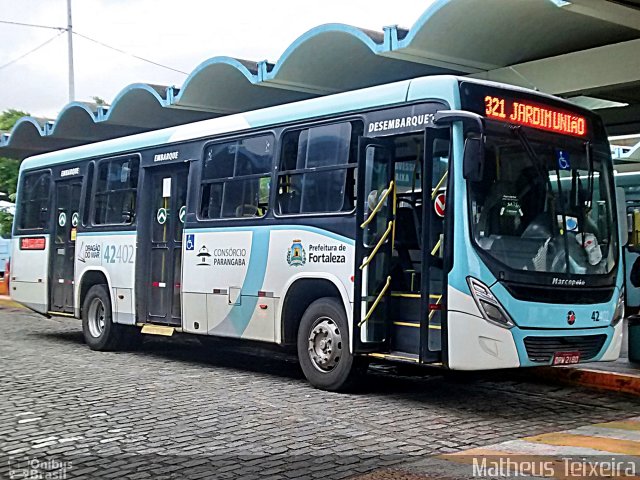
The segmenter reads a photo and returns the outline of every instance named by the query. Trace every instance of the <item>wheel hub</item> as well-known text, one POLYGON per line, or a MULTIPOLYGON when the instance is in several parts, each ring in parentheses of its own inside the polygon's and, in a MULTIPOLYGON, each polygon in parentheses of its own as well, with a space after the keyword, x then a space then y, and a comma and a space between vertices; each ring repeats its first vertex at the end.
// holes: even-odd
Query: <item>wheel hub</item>
POLYGON ((105 310, 103 302, 98 298, 94 298, 89 307, 88 316, 88 324, 89 330, 92 336, 96 338, 100 337, 104 331, 105 325, 105 310))
POLYGON ((309 356, 314 366, 318 369, 324 372, 332 370, 338 363, 342 355, 342 340, 341 333, 336 323, 331 319, 327 317, 321 317, 312 330, 308 340, 308 350, 309 356))

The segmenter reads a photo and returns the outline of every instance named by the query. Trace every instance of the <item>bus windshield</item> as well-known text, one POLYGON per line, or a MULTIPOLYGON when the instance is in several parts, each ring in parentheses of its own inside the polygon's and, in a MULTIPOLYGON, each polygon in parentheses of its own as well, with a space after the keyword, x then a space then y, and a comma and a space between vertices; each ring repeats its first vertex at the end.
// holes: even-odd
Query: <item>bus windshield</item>
POLYGON ((498 267, 520 271, 541 272, 554 274, 593 275, 610 273, 616 264, 617 239, 613 217, 612 191, 613 187, 611 167, 604 152, 594 149, 587 141, 536 131, 522 127, 511 126, 487 130, 483 176, 481 181, 469 183, 471 227, 475 244, 492 261, 498 262, 498 267))

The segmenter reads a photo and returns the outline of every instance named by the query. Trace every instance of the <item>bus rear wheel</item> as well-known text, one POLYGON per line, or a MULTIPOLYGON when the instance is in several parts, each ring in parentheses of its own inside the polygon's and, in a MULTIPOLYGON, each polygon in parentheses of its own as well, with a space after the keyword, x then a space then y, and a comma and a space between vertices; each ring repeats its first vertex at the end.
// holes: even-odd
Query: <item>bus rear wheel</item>
POLYGON ((306 378, 314 387, 325 390, 334 391, 344 390, 350 387, 355 373, 353 356, 350 352, 349 331, 347 319, 341 302, 334 298, 327 297, 316 300, 308 307, 302 317, 298 332, 297 347, 299 362, 306 378))
POLYGON ((94 285, 88 291, 83 302, 82 313, 82 325, 85 342, 92 350, 103 351, 108 351, 128 349, 137 345, 141 340, 141 334, 132 327, 113 323, 111 303, 108 288, 104 285, 94 285))

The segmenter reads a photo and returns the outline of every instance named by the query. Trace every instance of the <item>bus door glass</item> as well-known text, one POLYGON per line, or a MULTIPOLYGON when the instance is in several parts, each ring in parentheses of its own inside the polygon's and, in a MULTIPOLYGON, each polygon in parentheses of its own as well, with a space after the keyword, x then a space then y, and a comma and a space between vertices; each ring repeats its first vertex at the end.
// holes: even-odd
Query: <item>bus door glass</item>
POLYGON ((147 311, 149 321, 169 325, 181 325, 181 294, 182 237, 186 211, 187 185, 189 168, 188 164, 179 164, 156 171, 151 169, 151 191, 150 230, 150 286, 148 290, 147 311))
POLYGON ((423 270, 421 292, 422 296, 421 319, 421 362, 437 361, 440 357, 442 332, 444 316, 446 287, 447 283, 444 265, 445 235, 445 217, 449 179, 448 174, 450 141, 448 128, 429 128, 425 135, 425 170, 423 194, 423 223, 426 227, 423 231, 423 270))
POLYGON ((627 220, 629 228, 629 237, 627 245, 623 248, 626 277, 626 308, 631 309, 637 309, 640 305, 640 201, 638 201, 634 192, 630 192, 627 197, 627 202, 626 206, 627 214, 627 220))
POLYGON ((82 183, 81 178, 75 178, 71 180, 58 181, 55 185, 54 214, 55 229, 51 254, 51 274, 50 307, 51 311, 73 314, 74 310, 73 294, 74 290, 74 267, 76 234, 79 221, 79 211, 82 183))
POLYGON ((393 144, 381 140, 361 139, 358 179, 357 221, 358 225, 357 245, 356 278, 360 280, 361 288, 359 302, 359 314, 354 320, 354 345, 366 348, 380 345, 388 339, 388 298, 391 288, 391 270, 390 266, 393 242, 393 224, 395 189, 392 181, 394 173, 393 144))

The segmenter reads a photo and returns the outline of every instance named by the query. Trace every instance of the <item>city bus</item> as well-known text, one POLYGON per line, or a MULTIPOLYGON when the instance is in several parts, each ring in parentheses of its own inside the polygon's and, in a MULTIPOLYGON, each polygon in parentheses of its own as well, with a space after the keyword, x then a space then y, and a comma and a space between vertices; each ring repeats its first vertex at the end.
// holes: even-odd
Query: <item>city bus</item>
POLYGON ((615 164, 615 179, 617 188, 624 190, 624 210, 621 214, 626 214, 628 229, 627 242, 622 244, 622 262, 624 270, 625 312, 629 313, 638 314, 640 310, 640 162, 620 159, 615 164))
POLYGON ((87 346, 98 351, 131 348, 143 334, 215 336, 271 343, 296 349, 302 370, 313 387, 329 390, 343 390, 372 361, 390 361, 460 370, 479 370, 608 361, 618 358, 622 340, 623 282, 612 160, 603 124, 599 117, 566 101, 526 89, 454 76, 432 76, 367 88, 75 147, 27 158, 21 164, 13 238, 12 297, 42 315, 79 317, 87 346))

